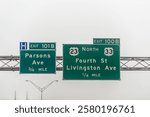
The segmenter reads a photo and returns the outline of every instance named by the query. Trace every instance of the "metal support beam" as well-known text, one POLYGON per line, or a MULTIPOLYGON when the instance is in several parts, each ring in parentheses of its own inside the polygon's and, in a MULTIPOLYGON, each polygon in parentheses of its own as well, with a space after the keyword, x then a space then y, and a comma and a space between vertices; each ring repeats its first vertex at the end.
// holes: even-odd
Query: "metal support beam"
MULTIPOLYGON (((121 57, 120 60, 120 65, 121 71, 150 71, 150 57, 121 57)), ((14 56, 10 55, 12 56, 0 56, 0 71, 19 71, 20 59, 20 57, 18 56, 14 56)), ((63 69, 63 57, 61 56, 57 56, 56 59, 56 68, 57 66, 56 70, 58 71, 62 71, 63 69)))

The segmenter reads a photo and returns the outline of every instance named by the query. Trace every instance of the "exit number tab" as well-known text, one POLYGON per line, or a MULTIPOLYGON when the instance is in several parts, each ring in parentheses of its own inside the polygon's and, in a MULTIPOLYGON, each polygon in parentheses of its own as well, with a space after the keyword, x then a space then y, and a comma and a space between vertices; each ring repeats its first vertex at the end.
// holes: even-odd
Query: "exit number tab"
POLYGON ((31 42, 33 43, 29 43, 29 49, 56 49, 56 44, 54 43, 35 43, 31 42))

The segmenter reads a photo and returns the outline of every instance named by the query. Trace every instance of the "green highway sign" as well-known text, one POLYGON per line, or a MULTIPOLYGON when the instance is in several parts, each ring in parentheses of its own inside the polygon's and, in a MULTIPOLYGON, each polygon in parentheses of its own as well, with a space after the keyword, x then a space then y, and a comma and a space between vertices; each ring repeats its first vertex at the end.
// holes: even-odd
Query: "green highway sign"
POLYGON ((23 73, 30 74, 43 74, 56 73, 56 43, 43 43, 37 42, 39 43, 32 42, 26 43, 28 42, 20 42, 20 73, 23 74, 23 73))
POLYGON ((93 44, 64 44, 63 47, 63 79, 66 80, 120 80, 120 46, 116 44, 93 44))

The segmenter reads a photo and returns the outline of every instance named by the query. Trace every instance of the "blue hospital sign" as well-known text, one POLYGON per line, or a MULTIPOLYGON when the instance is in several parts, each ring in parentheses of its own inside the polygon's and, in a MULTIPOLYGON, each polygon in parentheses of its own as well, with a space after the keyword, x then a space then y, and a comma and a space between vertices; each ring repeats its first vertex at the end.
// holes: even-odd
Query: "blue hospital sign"
POLYGON ((28 45, 27 42, 20 42, 20 50, 27 50, 28 45))

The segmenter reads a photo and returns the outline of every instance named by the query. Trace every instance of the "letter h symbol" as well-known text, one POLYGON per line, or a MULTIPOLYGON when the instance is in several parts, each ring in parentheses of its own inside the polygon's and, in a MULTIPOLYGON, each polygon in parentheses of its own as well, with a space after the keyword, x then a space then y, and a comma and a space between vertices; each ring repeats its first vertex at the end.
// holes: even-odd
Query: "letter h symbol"
POLYGON ((20 50, 26 50, 27 48, 27 42, 20 42, 20 50))

